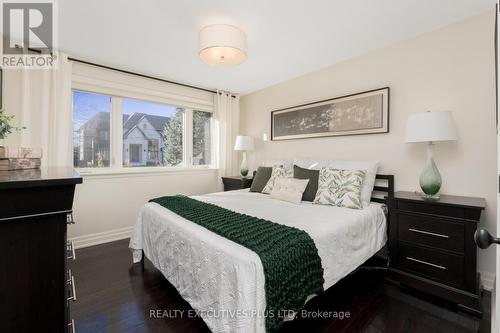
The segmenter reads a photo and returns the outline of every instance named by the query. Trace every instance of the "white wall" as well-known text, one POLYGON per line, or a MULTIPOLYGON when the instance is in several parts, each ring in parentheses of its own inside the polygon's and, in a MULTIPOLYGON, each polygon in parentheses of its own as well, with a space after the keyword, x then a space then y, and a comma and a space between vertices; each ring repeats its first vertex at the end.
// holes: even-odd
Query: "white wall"
MULTIPOLYGON (((483 215, 482 224, 492 232, 496 232, 496 153, 494 66, 494 12, 492 11, 394 45, 361 56, 242 97, 240 125, 241 134, 257 137, 257 150, 249 154, 250 167, 255 168, 264 161, 274 158, 292 158, 381 159, 380 173, 395 174, 396 190, 419 190, 418 179, 425 162, 425 144, 404 144, 404 130, 407 117, 410 113, 432 110, 448 110, 453 112, 460 140, 454 142, 437 144, 435 153, 437 164, 443 176, 442 193, 486 197, 487 208, 483 215), (390 133, 384 134, 324 138, 270 142, 263 142, 261 138, 264 131, 270 136, 270 114, 272 110, 377 88, 390 86, 390 133)), ((479 252, 479 268, 483 275, 487 287, 491 287, 495 269, 495 254, 493 248, 479 252)))
POLYGON ((74 216, 76 224, 69 227, 68 235, 75 243, 76 247, 87 246, 128 237, 137 218, 140 208, 150 199, 164 195, 183 194, 188 195, 215 192, 220 181, 216 170, 198 170, 196 171, 188 171, 136 174, 99 175, 84 176, 83 184, 77 186, 74 205, 74 216))

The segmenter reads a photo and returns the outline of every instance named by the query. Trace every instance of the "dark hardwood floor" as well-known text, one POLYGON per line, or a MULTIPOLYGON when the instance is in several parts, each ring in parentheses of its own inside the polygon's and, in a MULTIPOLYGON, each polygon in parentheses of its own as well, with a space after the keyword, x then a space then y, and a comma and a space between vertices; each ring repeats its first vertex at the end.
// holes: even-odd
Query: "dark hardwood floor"
MULTIPOLYGON (((140 264, 132 265, 131 253, 128 249, 128 240, 124 240, 77 250, 77 260, 70 264, 75 276, 78 300, 72 307, 72 315, 76 323, 76 333, 101 332, 207 332, 208 328, 200 318, 189 318, 185 315, 172 318, 175 310, 191 310, 189 304, 183 300, 172 285, 147 260, 143 271, 140 264), (150 310, 171 310, 168 316, 158 319, 150 317, 150 310)), ((490 332, 490 292, 484 295, 485 314, 482 320, 461 312, 456 312, 452 306, 433 299, 415 298, 410 290, 403 292, 398 288, 384 282, 384 270, 360 269, 358 271, 345 278, 321 295, 310 301, 306 306, 306 310, 335 311, 349 311, 351 317, 342 319, 297 319, 284 325, 283 332, 410 332, 490 332)))

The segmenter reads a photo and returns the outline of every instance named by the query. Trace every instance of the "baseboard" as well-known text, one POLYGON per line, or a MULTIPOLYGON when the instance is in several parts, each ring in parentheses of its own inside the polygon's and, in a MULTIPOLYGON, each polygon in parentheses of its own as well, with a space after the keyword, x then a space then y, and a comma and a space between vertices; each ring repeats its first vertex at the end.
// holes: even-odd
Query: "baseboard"
POLYGON ((90 234, 71 238, 69 240, 73 242, 75 249, 77 249, 91 246, 110 242, 123 239, 130 238, 132 234, 133 227, 126 227, 124 228, 116 229, 103 232, 90 234))
POLYGON ((481 280, 483 287, 483 289, 490 291, 492 291, 494 286, 495 280, 495 274, 486 272, 481 272, 481 280))

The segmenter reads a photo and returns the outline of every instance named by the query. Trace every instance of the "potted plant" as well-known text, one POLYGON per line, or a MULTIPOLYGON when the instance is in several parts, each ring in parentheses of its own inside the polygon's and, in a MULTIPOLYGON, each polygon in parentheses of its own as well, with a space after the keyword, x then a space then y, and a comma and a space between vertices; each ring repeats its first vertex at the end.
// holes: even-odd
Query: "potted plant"
POLYGON ((10 123, 14 117, 14 115, 8 115, 5 110, 5 109, 0 108, 0 146, 3 146, 3 142, 6 137, 14 131, 20 132, 22 130, 27 128, 24 126, 14 126, 10 123))

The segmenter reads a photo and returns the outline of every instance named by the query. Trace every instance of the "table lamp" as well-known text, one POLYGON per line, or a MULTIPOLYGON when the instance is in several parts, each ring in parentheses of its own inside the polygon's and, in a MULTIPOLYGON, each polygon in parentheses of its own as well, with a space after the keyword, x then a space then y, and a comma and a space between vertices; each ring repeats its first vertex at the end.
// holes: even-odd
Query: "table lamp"
POLYGON ((424 169, 420 176, 419 182, 425 198, 439 198, 438 193, 442 184, 441 176, 433 158, 433 149, 435 142, 442 141, 450 141, 457 140, 457 135, 453 123, 452 113, 446 111, 438 112, 432 112, 428 111, 413 114, 409 116, 407 121, 405 143, 412 143, 427 142, 427 161, 424 169))
POLYGON ((237 136, 235 143, 234 150, 237 151, 243 151, 243 157, 241 165, 241 176, 245 178, 248 174, 248 166, 246 152, 254 149, 254 142, 253 137, 249 136, 237 136))

